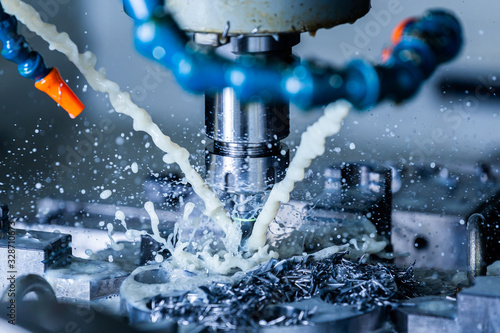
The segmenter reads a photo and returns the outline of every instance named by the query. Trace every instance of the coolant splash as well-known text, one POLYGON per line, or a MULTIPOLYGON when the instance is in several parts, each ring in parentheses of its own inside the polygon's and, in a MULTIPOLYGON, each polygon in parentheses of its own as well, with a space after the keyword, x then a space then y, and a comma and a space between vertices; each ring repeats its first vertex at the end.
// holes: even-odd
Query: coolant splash
MULTIPOLYGON (((350 103, 341 101, 326 107, 324 115, 303 133, 300 145, 283 181, 275 185, 256 223, 252 234, 248 241, 248 248, 256 252, 248 258, 237 252, 241 239, 241 232, 236 223, 233 223, 225 211, 221 202, 190 163, 188 151, 175 143, 154 123, 147 111, 139 107, 132 102, 129 94, 120 90, 118 84, 107 79, 103 72, 95 69, 96 56, 88 51, 80 55, 77 46, 66 33, 58 33, 55 26, 43 22, 35 9, 19 0, 2 0, 5 11, 15 16, 30 29, 47 41, 51 50, 57 50, 67 56, 83 74, 93 89, 108 94, 111 103, 117 112, 125 114, 132 118, 135 131, 144 131, 150 135, 157 146, 167 154, 169 160, 177 163, 194 190, 205 203, 205 213, 225 232, 224 243, 226 250, 212 255, 207 249, 193 254, 185 251, 187 244, 180 242, 172 245, 172 239, 166 240, 160 237, 157 227, 159 223, 152 203, 148 202, 145 207, 151 218, 153 229, 153 237, 172 254, 172 262, 175 266, 193 269, 205 269, 209 271, 224 274, 238 269, 246 271, 259 264, 277 256, 275 252, 271 251, 265 246, 267 228, 275 217, 281 204, 287 202, 296 182, 304 179, 304 171, 311 163, 313 159, 323 154, 325 150, 326 138, 337 133, 340 129, 343 120, 347 115, 351 107, 350 103)), ((127 230, 127 235, 132 238, 144 233, 136 230, 127 230)), ((101 195, 107 196, 108 192, 101 195)))
POLYGON ((326 107, 322 116, 302 134, 300 144, 297 149, 296 153, 289 166, 284 179, 273 187, 268 199, 256 221, 251 235, 248 240, 247 245, 250 250, 255 250, 263 246, 266 242, 266 234, 269 226, 277 214, 281 203, 287 203, 290 199, 290 194, 294 187, 295 183, 304 179, 304 170, 309 167, 313 159, 321 155, 325 152, 326 138, 338 133, 340 131, 343 119, 347 116, 352 105, 344 100, 331 104, 326 107))
POLYGON ((116 111, 130 116, 133 120, 134 130, 148 133, 157 147, 169 155, 177 163, 195 192, 205 202, 205 213, 226 233, 225 244, 229 252, 236 253, 238 248, 240 239, 239 232, 225 211, 224 206, 216 195, 205 182, 190 163, 189 158, 189 151, 175 143, 166 135, 160 129, 153 121, 149 113, 132 102, 129 93, 122 92, 118 84, 106 78, 104 73, 95 69, 97 58, 90 50, 80 55, 77 45, 72 41, 67 33, 59 33, 54 25, 42 22, 39 14, 33 7, 19 0, 1 0, 6 13, 13 15, 30 29, 49 43, 49 48, 63 53, 83 74, 93 89, 100 92, 107 93, 110 101, 116 111))

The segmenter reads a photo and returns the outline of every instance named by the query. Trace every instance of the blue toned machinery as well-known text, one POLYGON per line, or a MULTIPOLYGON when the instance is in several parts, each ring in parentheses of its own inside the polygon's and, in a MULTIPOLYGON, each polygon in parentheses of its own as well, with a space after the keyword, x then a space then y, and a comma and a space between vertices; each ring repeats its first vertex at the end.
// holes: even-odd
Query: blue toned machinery
POLYGON ((360 110, 367 109, 386 99, 400 102, 413 96, 438 65, 454 58, 462 47, 461 26, 453 14, 440 10, 430 10, 421 17, 405 20, 396 28, 392 37, 393 45, 384 51, 382 63, 376 65, 360 59, 351 60, 344 68, 329 67, 315 62, 301 61, 292 55, 292 47, 300 42, 300 33, 354 21, 368 12, 370 1, 286 1, 244 1, 229 5, 222 1, 209 2, 198 1, 124 0, 124 11, 135 20, 135 46, 141 53, 170 69, 184 89, 197 93, 205 93, 205 115, 206 135, 211 141, 206 150, 207 182, 222 195, 230 197, 228 209, 233 211, 233 216, 246 224, 250 230, 267 191, 283 177, 289 161, 288 147, 280 142, 289 135, 289 101, 305 109, 322 106, 339 99, 347 100, 360 110), (229 49, 229 57, 218 56, 217 49, 229 49), (193 32, 193 39, 189 38, 185 31, 193 32))
POLYGON ((0 2, 0 40, 3 45, 1 55, 6 59, 17 64, 19 74, 24 77, 36 81, 35 87, 49 96, 64 109, 67 111, 70 117, 74 118, 80 114, 84 108, 83 104, 68 86, 61 77, 57 68, 47 68, 42 57, 38 52, 32 51, 29 45, 22 35, 17 34, 17 22, 16 18, 5 13, 0 2))
MULTIPOLYGON (((13 284, 6 260, 0 261, 0 309, 0 333, 14 314, 18 327, 45 332, 379 332, 493 332, 499 324, 496 309, 500 309, 500 279, 486 275, 486 266, 497 262, 500 233, 491 227, 499 216, 500 169, 486 166, 460 172, 439 164, 391 166, 377 159, 355 163, 327 161, 318 194, 296 198, 283 206, 268 230, 268 245, 281 256, 244 271, 215 276, 214 270, 196 268, 197 259, 222 264, 223 250, 205 258, 197 248, 220 243, 221 231, 202 220, 198 199, 183 176, 149 164, 145 181, 136 162, 130 165, 113 151, 137 186, 142 185, 145 192, 132 195, 155 206, 154 214, 130 201, 120 201, 119 194, 100 185, 91 189, 100 193, 101 201, 76 200, 68 188, 53 197, 37 198, 37 215, 20 219, 13 206, 0 205, 0 258, 8 257, 13 238, 17 243, 16 297, 8 296, 13 284), (189 240, 186 263, 174 263, 163 239, 189 240), (28 295, 37 294, 37 301, 29 302, 28 295), (378 250, 369 252, 366 244, 374 245, 378 250), (12 298, 19 306, 12 313, 12 298), (332 247, 351 251, 332 252, 332 247)), ((290 134, 290 102, 307 111, 341 100, 347 100, 361 113, 387 100, 400 103, 413 97, 438 66, 455 58, 463 46, 462 25, 451 11, 435 9, 403 21, 395 27, 388 46, 384 45, 380 63, 354 58, 341 67, 299 59, 291 50, 300 43, 301 33, 352 23, 370 12, 371 0, 123 0, 123 11, 134 20, 134 42, 139 53, 169 69, 183 90, 205 95, 205 132, 209 142, 204 150, 208 184, 216 190, 234 219, 242 224, 245 237, 252 229, 257 215, 271 188, 284 177, 291 155, 285 141, 290 134)), ((17 20, 0 9, 0 38, 3 47, 2 56, 18 65, 20 74, 36 81, 37 87, 48 81, 54 99, 63 106, 60 80, 50 81, 52 71, 17 32, 17 20)), ((69 114, 76 116, 84 106, 71 97, 69 114)), ((107 149, 104 136, 101 132, 94 149, 107 149)), ((122 134, 115 143, 127 141, 122 134)))

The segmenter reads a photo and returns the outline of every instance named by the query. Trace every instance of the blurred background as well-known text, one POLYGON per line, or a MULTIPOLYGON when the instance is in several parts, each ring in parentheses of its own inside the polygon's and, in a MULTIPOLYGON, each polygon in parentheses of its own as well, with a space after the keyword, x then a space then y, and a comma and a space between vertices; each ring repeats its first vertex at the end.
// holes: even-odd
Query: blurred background
MULTIPOLYGON (((429 8, 440 7, 451 9, 459 16, 464 27, 465 45, 458 59, 439 68, 415 98, 401 105, 386 103, 361 113, 351 112, 340 133, 329 141, 326 154, 314 162, 302 189, 314 193, 321 191, 320 181, 323 167, 345 161, 362 161, 379 164, 409 165, 418 164, 474 167, 478 163, 498 164, 500 157, 497 147, 500 142, 499 100, 495 93, 498 84, 500 48, 498 44, 500 3, 492 0, 470 2, 373 0, 371 12, 351 25, 344 25, 328 30, 320 30, 313 36, 302 34, 300 43, 293 51, 303 59, 319 59, 340 66, 355 56, 378 61, 381 50, 387 45, 391 31, 397 23, 408 16, 419 15, 429 8), (443 83, 449 87, 443 91, 443 83)), ((74 66, 61 54, 49 51, 46 43, 21 26, 21 31, 36 50, 44 56, 47 66, 57 66, 69 84, 86 105, 86 110, 74 121, 47 96, 34 88, 32 81, 19 77, 15 65, 0 58, 0 181, 0 201, 10 204, 12 215, 30 215, 36 213, 36 201, 44 197, 142 207, 144 200, 141 183, 152 174, 167 172, 168 168, 161 159, 163 155, 145 134, 133 131, 131 119, 115 113, 104 94, 94 92, 74 66), (100 199, 102 190, 110 190, 114 193, 107 199, 100 199), (135 162, 140 166, 137 173, 132 172, 131 165, 135 162)), ((44 20, 57 25, 59 30, 68 32, 81 51, 90 50, 98 56, 97 67, 105 67, 108 78, 120 84, 122 90, 130 92, 135 103, 146 109, 164 132, 191 152, 193 162, 204 170, 204 98, 182 91, 167 70, 142 57, 135 51, 132 41, 132 20, 124 13, 120 0, 33 0, 28 2, 39 10, 44 20)), ((293 152, 304 129, 320 115, 320 110, 303 111, 291 106, 291 133, 286 142, 293 152)))

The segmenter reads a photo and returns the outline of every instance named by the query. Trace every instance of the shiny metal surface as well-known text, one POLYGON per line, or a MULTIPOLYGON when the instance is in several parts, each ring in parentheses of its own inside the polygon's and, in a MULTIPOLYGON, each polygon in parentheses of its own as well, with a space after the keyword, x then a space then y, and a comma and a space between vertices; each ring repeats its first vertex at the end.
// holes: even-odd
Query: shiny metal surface
POLYGON ((279 153, 260 156, 234 156, 218 153, 214 151, 213 145, 208 147, 206 160, 207 168, 207 180, 215 189, 229 193, 238 193, 253 194, 269 190, 273 184, 281 180, 284 176, 288 162, 289 156, 287 145, 280 146, 279 153))
MULTIPOLYGON (((472 167, 464 166, 450 166, 432 165, 400 169, 401 188, 394 196, 394 201, 392 240, 395 252, 407 256, 396 258, 396 264, 401 265, 409 265, 415 263, 415 267, 436 268, 443 270, 466 270, 468 265, 468 250, 469 238, 467 228, 467 219, 475 213, 479 213, 486 218, 482 233, 486 231, 486 237, 481 238, 486 249, 482 256, 485 264, 489 265, 500 258, 497 251, 499 236, 497 222, 499 205, 498 194, 499 188, 491 175, 487 184, 481 180, 484 176, 472 167)), ((499 172, 495 171, 496 178, 499 172)))
POLYGON ((243 36, 232 37, 230 40, 233 52, 240 53, 270 52, 287 50, 296 45, 300 42, 300 34, 296 33, 287 33, 285 34, 258 36, 243 36))
POLYGON ((42 277, 38 275, 34 274, 27 274, 29 275, 24 275, 17 278, 15 280, 14 296, 12 296, 12 292, 9 293, 6 289, 1 299, 0 298, 0 303, 10 304, 12 299, 13 299, 18 303, 25 301, 25 297, 28 298, 28 294, 35 293, 39 302, 40 302, 46 305, 51 306, 57 303, 56 295, 55 295, 54 291, 48 282, 42 277))
POLYGON ((490 333, 497 332, 500 328, 500 277, 487 277, 479 276, 475 281, 474 286, 465 289, 458 293, 456 299, 449 297, 439 297, 435 296, 415 298, 401 303, 390 315, 398 332, 416 333, 439 332, 473 332, 490 333))
POLYGON ((316 311, 310 319, 310 325, 304 325, 276 326, 262 327, 257 332, 281 333, 279 332, 321 333, 325 332, 332 333, 357 333, 372 332, 381 326, 384 320, 386 311, 379 306, 367 311, 361 311, 352 306, 329 304, 319 299, 314 298, 307 300, 288 304, 273 306, 265 310, 264 315, 271 319, 278 320, 284 316, 290 317, 293 313, 312 309, 316 307, 316 311))
POLYGON ((279 261, 274 259, 239 277, 229 277, 219 276, 216 283, 202 273, 191 272, 166 266, 146 266, 138 268, 126 279, 121 288, 121 306, 123 313, 133 325, 148 323, 161 323, 174 320, 185 330, 190 331, 188 325, 197 325, 201 332, 204 327, 208 331, 269 332, 371 332, 381 326, 386 318, 386 308, 382 301, 389 298, 391 294, 388 289, 394 290, 394 273, 376 266, 360 266, 340 259, 345 254, 337 254, 327 258, 300 257, 279 261), (337 271, 332 263, 340 260, 344 268, 337 271), (185 284, 180 286, 179 279, 183 280, 185 284), (345 286, 340 290, 335 290, 340 286, 345 286), (141 288, 142 292, 137 292, 141 288))
MULTIPOLYGON (((480 245, 483 250, 482 255, 483 265, 487 266, 492 264, 500 259, 500 189, 496 188, 496 193, 492 196, 486 199, 474 212, 479 214, 483 217, 483 221, 480 223, 481 243, 480 245)), ((494 181, 489 184, 498 184, 498 178, 488 178, 494 181)))
POLYGON ((382 166, 378 166, 360 162, 361 163, 344 163, 335 166, 327 167, 324 172, 325 180, 323 193, 320 195, 317 206, 322 208, 326 208, 338 211, 352 212, 365 215, 376 227, 379 234, 389 239, 391 234, 392 204, 392 190, 391 192, 392 173, 390 169, 382 166))
POLYGON ((437 332, 450 333, 459 332, 457 317, 457 305, 455 301, 442 297, 430 296, 412 299, 404 302, 395 310, 390 314, 392 319, 398 332, 417 333, 437 332))
POLYGON ((87 302, 94 301, 99 298, 118 294, 120 286, 129 273, 124 271, 115 263, 96 260, 87 260, 75 257, 70 264, 63 268, 48 270, 44 276, 53 288, 58 299, 74 301, 87 302))
POLYGON ((205 115, 206 135, 210 138, 217 141, 228 143, 245 143, 243 144, 274 142, 284 139, 289 135, 290 122, 289 117, 289 104, 284 102, 262 103, 264 102, 243 103, 238 100, 232 88, 226 88, 222 91, 213 95, 207 94, 205 97, 205 115))
MULTIPOLYGON (((332 147, 342 147, 342 154, 331 153, 322 160, 328 164, 333 160, 380 160, 391 159, 395 161, 441 162, 449 166, 461 163, 472 163, 487 156, 498 162, 498 132, 492 128, 499 124, 492 115, 496 105, 482 99, 491 93, 490 102, 493 98, 493 91, 488 91, 491 75, 498 74, 493 69, 498 59, 494 56, 495 14, 499 4, 491 0, 483 3, 459 2, 451 4, 443 0, 436 2, 429 1, 398 3, 398 13, 389 7, 392 2, 374 2, 373 15, 368 15, 355 26, 339 27, 340 31, 321 31, 313 40, 305 35, 301 53, 320 58, 326 54, 335 62, 343 63, 354 52, 374 57, 388 32, 399 19, 417 12, 428 6, 449 6, 459 11, 468 28, 469 35, 467 55, 460 64, 446 69, 441 75, 445 76, 457 69, 467 68, 478 78, 481 74, 474 101, 474 88, 469 96, 475 107, 461 109, 461 104, 445 95, 438 101, 434 89, 424 89, 425 96, 406 105, 403 113, 388 102, 377 110, 379 117, 351 115, 356 126, 346 122, 347 129, 336 138, 332 147), (358 43, 374 27, 382 32, 358 43), (356 144, 356 149, 346 149, 352 141, 356 144), (382 11, 391 14, 380 21, 382 11), (483 74, 478 73, 476 66, 481 66, 483 74)), ((132 143, 117 147, 113 142, 118 135, 129 131, 130 124, 126 122, 115 122, 114 132, 97 138, 99 145, 98 152, 103 148, 104 152, 90 155, 82 162, 73 163, 67 181, 63 182, 65 194, 50 190, 43 180, 52 174, 53 157, 39 158, 46 150, 52 152, 77 145, 83 138, 81 121, 76 127, 55 116, 55 126, 51 112, 39 98, 5 98, 2 102, 7 112, 11 104, 26 111, 22 113, 8 113, 1 132, 4 136, 5 174, 24 177, 5 176, 0 180, 5 186, 5 198, 26 202, 29 198, 49 196, 62 200, 89 202, 82 214, 92 210, 94 216, 100 211, 105 212, 101 219, 114 217, 117 205, 127 205, 125 215, 141 217, 139 206, 144 202, 123 201, 120 191, 109 201, 94 202, 99 197, 89 188, 106 183, 86 171, 95 169, 102 178, 117 181, 116 188, 124 188, 123 192, 136 194, 132 177, 120 180, 95 161, 96 156, 105 161, 107 150, 110 155, 121 154, 124 161, 134 161, 152 155, 151 150, 143 148, 144 142, 132 143), (16 151, 25 146, 24 139, 38 148, 37 154, 7 154, 7 150, 16 151), (32 175, 28 182, 41 182, 44 186, 37 194, 25 192, 26 174, 32 175), (34 139, 30 138, 35 125, 45 134, 34 139), (33 117, 41 108, 44 112, 36 123, 33 117), (32 163, 36 158, 40 162, 37 167, 32 163), (86 197, 80 193, 81 188, 86 190, 86 197), (18 173, 9 171, 19 169, 18 173)), ((65 6, 60 0, 55 11, 47 10, 49 1, 38 2, 51 22, 53 14, 73 22, 62 28, 81 38, 81 45, 95 45, 100 61, 112 75, 126 84, 133 82, 131 89, 136 92, 133 98, 148 105, 166 131, 185 139, 193 152, 200 143, 196 136, 190 137, 189 130, 196 134, 202 123, 199 108, 170 84, 167 74, 154 70, 153 77, 143 71, 146 66, 129 50, 130 38, 129 34, 116 34, 116 26, 128 28, 128 20, 118 21, 122 15, 109 15, 119 13, 121 3, 90 0, 65 6), (180 109, 179 116, 190 119, 188 131, 170 118, 170 113, 180 109), (159 78, 157 90, 149 90, 151 79, 159 78), (74 15, 76 8, 87 14, 82 19, 74 15), (117 49, 129 56, 117 57, 117 49), (147 91, 147 94, 139 95, 136 91, 147 91), (67 8, 71 8, 73 15, 68 15, 67 8), (165 100, 169 100, 169 106, 165 108, 165 100), (93 36, 102 40, 87 39, 93 36), (137 76, 128 77, 135 71, 137 76)), ((475 189, 464 182, 464 175, 460 174, 458 190, 454 184, 456 177, 441 177, 443 186, 437 187, 427 185, 426 178, 410 178, 407 174, 402 181, 416 180, 409 187, 403 186, 403 191, 412 191, 416 194, 397 204, 396 219, 398 252, 409 252, 411 257, 400 258, 400 264, 411 264, 417 259, 417 265, 443 269, 460 267, 465 269, 466 261, 467 231, 460 219, 469 216, 456 214, 455 207, 469 206, 472 202, 485 200, 475 189)), ((498 317, 498 303, 487 297, 467 305, 463 304, 463 312, 471 317, 469 332, 494 330, 495 326, 474 321, 481 316, 490 316, 490 321, 498 317)), ((426 332, 459 332, 454 320, 442 318, 449 325, 446 330, 441 326, 426 326, 438 318, 429 316, 424 320, 415 321, 413 328, 426 332)), ((102 99, 95 94, 86 94, 87 100, 95 100, 89 111, 96 114, 89 118, 89 123, 98 122, 101 117, 115 117, 104 112, 102 99)), ((32 311, 33 317, 20 314, 20 318, 39 319, 39 324, 63 316, 57 331, 63 331, 72 318, 55 311, 51 316, 42 317, 37 311, 32 311)), ((294 130, 291 139, 295 143, 309 119, 297 114, 293 122, 294 130)), ((9 68, 3 75, 5 96, 23 95, 13 91, 23 85, 11 85, 9 68)), ((92 330, 78 322, 78 328, 85 331, 126 331, 107 318, 107 325, 92 330)), ((162 222, 161 227, 169 228, 172 214, 162 208, 158 213, 162 222)), ((224 25, 218 30, 235 32, 239 21, 224 22, 224 18, 216 19, 224 25)), ((202 22, 197 11, 186 11, 193 21, 202 22)), ((294 327, 297 332, 315 331, 315 327, 294 327)), ((148 329, 171 331, 158 324, 148 329)), ((65 152, 57 161, 64 163, 69 155, 65 152)), ((147 171, 158 172, 163 168, 161 164, 147 171)), ((494 286, 486 287, 487 294, 499 289, 494 286)), ((69 78, 74 83, 85 84, 74 78, 78 73, 69 78)), ((83 228, 75 229, 74 235, 83 233, 83 228)), ((255 31, 260 34, 262 27, 255 26, 255 31)), ((288 328, 277 328, 281 331, 290 332, 288 328)), ((187 6, 189 1, 176 1, 187 6)), ((207 21, 215 22, 214 17, 208 17, 207 21)), ((86 246, 84 237, 79 246, 86 246)), ((50 59, 53 65, 60 61, 50 59)), ((89 319, 80 315, 80 321, 89 319)), ((247 15, 244 10, 237 14, 247 15)))
MULTIPOLYGON (((290 134, 289 103, 285 101, 275 101, 271 102, 261 101, 243 102, 239 100, 231 87, 216 93, 207 93, 205 97, 205 124, 207 137, 215 141, 206 148, 206 160, 207 182, 219 192, 230 194, 227 209, 233 212, 234 217, 244 223, 244 229, 251 229, 257 214, 256 207, 261 207, 265 192, 271 189, 272 185, 281 180, 284 176, 289 160, 288 148, 280 142, 290 134)), ((274 36, 242 36, 229 38, 232 50, 237 59, 242 56, 258 57, 260 60, 267 61, 277 58, 287 61, 291 59, 291 48, 299 42, 300 38, 299 34, 285 34, 274 36)))
POLYGON ((465 289, 457 295, 458 311, 458 322, 462 332, 479 333, 491 333, 500 331, 500 277, 496 276, 481 276, 476 278, 474 286, 465 289))
POLYGON ((467 264, 467 275, 470 285, 473 284, 476 277, 486 275, 485 250, 485 218, 480 214, 474 214, 468 219, 467 226, 468 241, 467 264))
POLYGON ((466 248, 467 240, 465 223, 461 223, 459 217, 450 215, 443 215, 399 210, 393 212, 392 217, 393 227, 391 240, 395 253, 402 254, 402 256, 395 258, 396 265, 409 265, 414 264, 418 267, 431 268, 438 268, 443 270, 460 269, 465 269, 467 257, 466 248))
MULTIPOLYGON (((8 286, 9 282, 7 279, 9 272, 15 271, 18 276, 32 274, 43 276, 48 269, 54 267, 60 267, 68 263, 72 252, 71 246, 72 236, 67 234, 47 232, 31 230, 27 231, 19 229, 15 229, 16 234, 15 239, 15 266, 11 268, 7 260, 9 253, 8 233, 0 232, 0 258, 4 258, 0 263, 0 293, 8 286)), ((12 242, 10 247, 12 250, 12 242)))

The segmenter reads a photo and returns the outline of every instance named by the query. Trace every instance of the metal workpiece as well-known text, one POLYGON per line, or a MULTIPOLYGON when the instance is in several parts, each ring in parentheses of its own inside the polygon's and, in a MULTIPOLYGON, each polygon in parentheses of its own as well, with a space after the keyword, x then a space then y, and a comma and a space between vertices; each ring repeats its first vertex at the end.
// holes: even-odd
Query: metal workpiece
POLYGON ((8 272, 14 270, 18 276, 30 274, 36 274, 42 276, 50 268, 61 267, 69 263, 72 251, 71 246, 71 235, 59 233, 52 233, 40 231, 28 231, 17 229, 10 229, 15 231, 14 241, 15 249, 15 267, 8 266, 9 250, 9 237, 13 235, 10 233, 0 232, 0 258, 6 258, 0 262, 0 290, 4 290, 8 282, 7 279, 8 272))
POLYGON ((327 191, 330 195, 334 195, 335 198, 340 199, 341 192, 342 186, 342 170, 337 167, 326 167, 323 174, 324 178, 324 191, 327 191))
POLYGON ((89 302, 94 301, 100 298, 119 294, 119 289, 122 282, 129 274, 114 263, 95 260, 89 260, 73 257, 70 264, 62 268, 54 269, 50 269, 45 272, 45 277, 53 288, 58 299, 69 301, 89 302))
MULTIPOLYGON (((484 250, 482 254, 483 264, 487 266, 492 264, 500 259, 500 187, 497 182, 494 181, 494 178, 491 178, 490 186, 480 188, 484 194, 487 189, 497 191, 493 196, 482 196, 483 202, 473 212, 479 214, 484 219, 478 226, 482 227, 481 236, 481 245, 484 250)), ((471 215, 477 219, 479 217, 475 214, 471 215)))
POLYGON ((271 34, 287 32, 296 32, 315 31, 321 28, 327 28, 346 23, 352 23, 367 13, 370 8, 370 0, 276 0, 272 1, 262 0, 237 0, 229 2, 222 0, 207 1, 201 0, 169 0, 164 3, 166 8, 174 17, 184 31, 203 32, 223 34, 227 30, 231 35, 250 34, 271 34))
MULTIPOLYGON (((204 279, 211 282, 215 277, 210 278, 206 275, 200 276, 185 270, 173 268, 169 266, 165 267, 161 265, 156 264, 152 265, 139 267, 131 273, 120 287, 120 301, 122 313, 127 317, 129 322, 133 325, 149 323, 163 323, 165 319, 162 313, 155 308, 158 306, 164 306, 171 309, 181 305, 180 301, 183 300, 195 304, 204 304, 206 300, 200 290, 196 292, 197 283, 203 283, 204 279), (190 285, 195 291, 189 291, 190 285), (183 281, 182 285, 178 282, 183 281)), ((229 283, 230 279, 226 277, 220 277, 220 283, 229 283)))
POLYGON ((406 333, 449 332, 473 332, 490 333, 497 332, 500 327, 500 277, 488 277, 480 276, 475 279, 474 285, 459 292, 456 298, 431 296, 421 297, 408 300, 398 304, 397 308, 391 312, 391 318, 397 331, 406 333))
POLYGON ((10 293, 6 289, 0 301, 0 304, 9 304, 13 299, 18 304, 29 299, 31 293, 35 294, 38 301, 46 306, 52 306, 57 303, 56 295, 50 284, 45 279, 39 275, 33 274, 27 274, 15 278, 15 288, 12 289, 10 293))
MULTIPOLYGON (((21 295, 28 293, 21 304, 16 301, 15 316, 15 326, 11 323, 7 324, 7 320, 12 319, 4 311, 0 312, 0 331, 12 333, 45 332, 94 332, 98 333, 107 332, 135 333, 144 331, 132 328, 120 318, 105 312, 107 311, 100 303, 95 303, 91 306, 87 304, 75 303, 56 302, 53 290, 49 284, 41 277, 36 275, 20 276, 18 281, 20 289, 21 295), (6 319, 5 323, 2 318, 6 319)), ((7 304, 2 304, 0 300, 0 305, 3 309, 7 304)), ((151 332, 157 332, 152 329, 151 332)))
POLYGON ((324 191, 318 198, 316 206, 323 209, 331 209, 344 212, 357 213, 365 216, 376 226, 378 234, 390 240, 391 231, 392 209, 392 172, 390 168, 360 163, 342 163, 344 164, 329 167, 325 169, 324 174, 325 178, 324 191))
POLYGON ((426 296, 412 299, 401 303, 396 309, 391 312, 391 318, 397 331, 401 333, 421 333, 436 332, 451 333, 460 332, 457 319, 457 306, 456 301, 448 299, 444 297, 432 296, 426 296))
POLYGON ((392 215, 393 229, 392 243, 396 253, 404 253, 409 256, 395 258, 397 265, 409 265, 415 263, 416 267, 433 268, 447 270, 461 270, 466 271, 468 264, 469 241, 467 227, 467 221, 473 214, 478 213, 485 217, 485 221, 482 227, 485 232, 482 237, 484 249, 482 257, 485 265, 490 265, 500 258, 500 232, 498 218, 498 214, 500 207, 499 193, 500 188, 490 175, 490 182, 486 184, 480 180, 481 176, 473 166, 449 167, 438 165, 421 165, 412 167, 406 167, 400 170, 401 186, 400 190, 393 195, 394 211, 392 215))
POLYGON ((304 252, 310 253, 332 246, 352 246, 350 257, 355 258, 367 253, 376 254, 384 250, 391 251, 392 217, 391 169, 359 163, 351 163, 328 167, 324 170, 324 190, 311 202, 302 202, 292 201, 282 206, 274 222, 270 225, 268 233, 268 241, 272 249, 276 251, 282 256, 286 257, 304 252), (364 240, 357 244, 358 239, 364 240))
POLYGON ((219 331, 278 332, 282 331, 331 332, 370 332, 381 326, 386 317, 385 308, 386 301, 396 298, 414 296, 416 285, 411 271, 401 271, 392 267, 363 264, 344 259, 345 253, 326 253, 280 260, 274 259, 260 265, 248 272, 237 275, 231 278, 226 276, 208 276, 202 273, 195 273, 162 265, 140 267, 129 276, 121 287, 122 308, 132 324, 148 322, 160 323, 164 320, 175 320, 181 325, 194 324, 219 331), (184 281, 181 287, 178 281, 184 281))
POLYGON ((267 234, 269 247, 282 257, 288 257, 305 253, 312 253, 329 248, 349 249, 348 259, 358 259, 364 256, 368 258, 373 257, 377 258, 380 253, 384 258, 384 250, 390 249, 387 238, 377 235, 376 228, 367 218, 355 213, 350 213, 311 208, 309 204, 303 207, 301 203, 290 202, 290 204, 281 208, 275 220, 271 224, 267 234))
POLYGON ((385 320, 386 314, 386 310, 382 307, 375 307, 371 309, 361 311, 354 306, 333 304, 330 304, 317 298, 313 298, 299 302, 280 304, 266 308, 263 313, 262 318, 259 322, 261 326, 257 332, 276 333, 296 332, 307 333, 342 333, 346 332, 351 333, 365 333, 372 332, 382 326, 385 320))
MULTIPOLYGON (((291 304, 282 304, 270 306, 263 311, 262 317, 259 322, 260 327, 239 327, 235 330, 228 330, 233 331, 253 333, 285 333, 289 332, 312 333, 343 333, 347 332, 358 333, 367 333, 379 328, 383 325, 385 317, 385 309, 378 307, 370 310, 360 311, 353 306, 337 305, 329 304, 318 299, 312 299, 291 304)), ((134 325, 136 328, 154 332, 173 332, 177 331, 186 332, 190 332, 205 331, 203 326, 198 324, 185 322, 180 326, 175 320, 163 319, 161 321, 152 323, 144 322, 134 325)), ((175 306, 175 301, 181 299, 180 295, 172 296, 172 301, 171 306, 175 306)), ((139 311, 132 314, 138 319, 141 319, 139 311)), ((165 306, 168 302, 157 300, 165 306)))
POLYGON ((485 245, 486 240, 485 219, 481 214, 473 214, 467 221, 468 249, 467 254, 467 275, 470 286, 474 283, 474 279, 478 276, 482 276, 486 275, 485 251, 486 251, 485 245))
POLYGON ((463 290, 457 295, 458 311, 458 321, 462 332, 479 333, 489 333, 498 332, 500 328, 500 277, 496 276, 479 276, 475 278, 473 286, 463 290))
MULTIPOLYGON (((38 218, 40 223, 45 224, 56 224, 68 225, 67 220, 75 220, 75 216, 80 217, 81 226, 90 229, 103 229, 99 224, 99 218, 110 218, 114 219, 117 209, 117 205, 69 201, 65 201, 48 198, 37 201, 38 218)), ((127 217, 127 222, 130 228, 138 229, 147 228, 149 217, 146 211, 142 208, 128 206, 118 207, 127 217)), ((170 210, 157 209, 156 212, 159 218, 165 223, 173 224, 177 218, 177 214, 170 210)), ((146 197, 149 195, 146 193, 146 197)))
POLYGON ((467 232, 465 223, 461 221, 460 217, 452 215, 432 214, 415 211, 406 211, 398 210, 393 212, 392 217, 392 234, 391 241, 395 253, 406 254, 395 259, 396 264, 401 266, 415 264, 416 267, 430 268, 442 270, 465 270, 467 265, 467 232))

